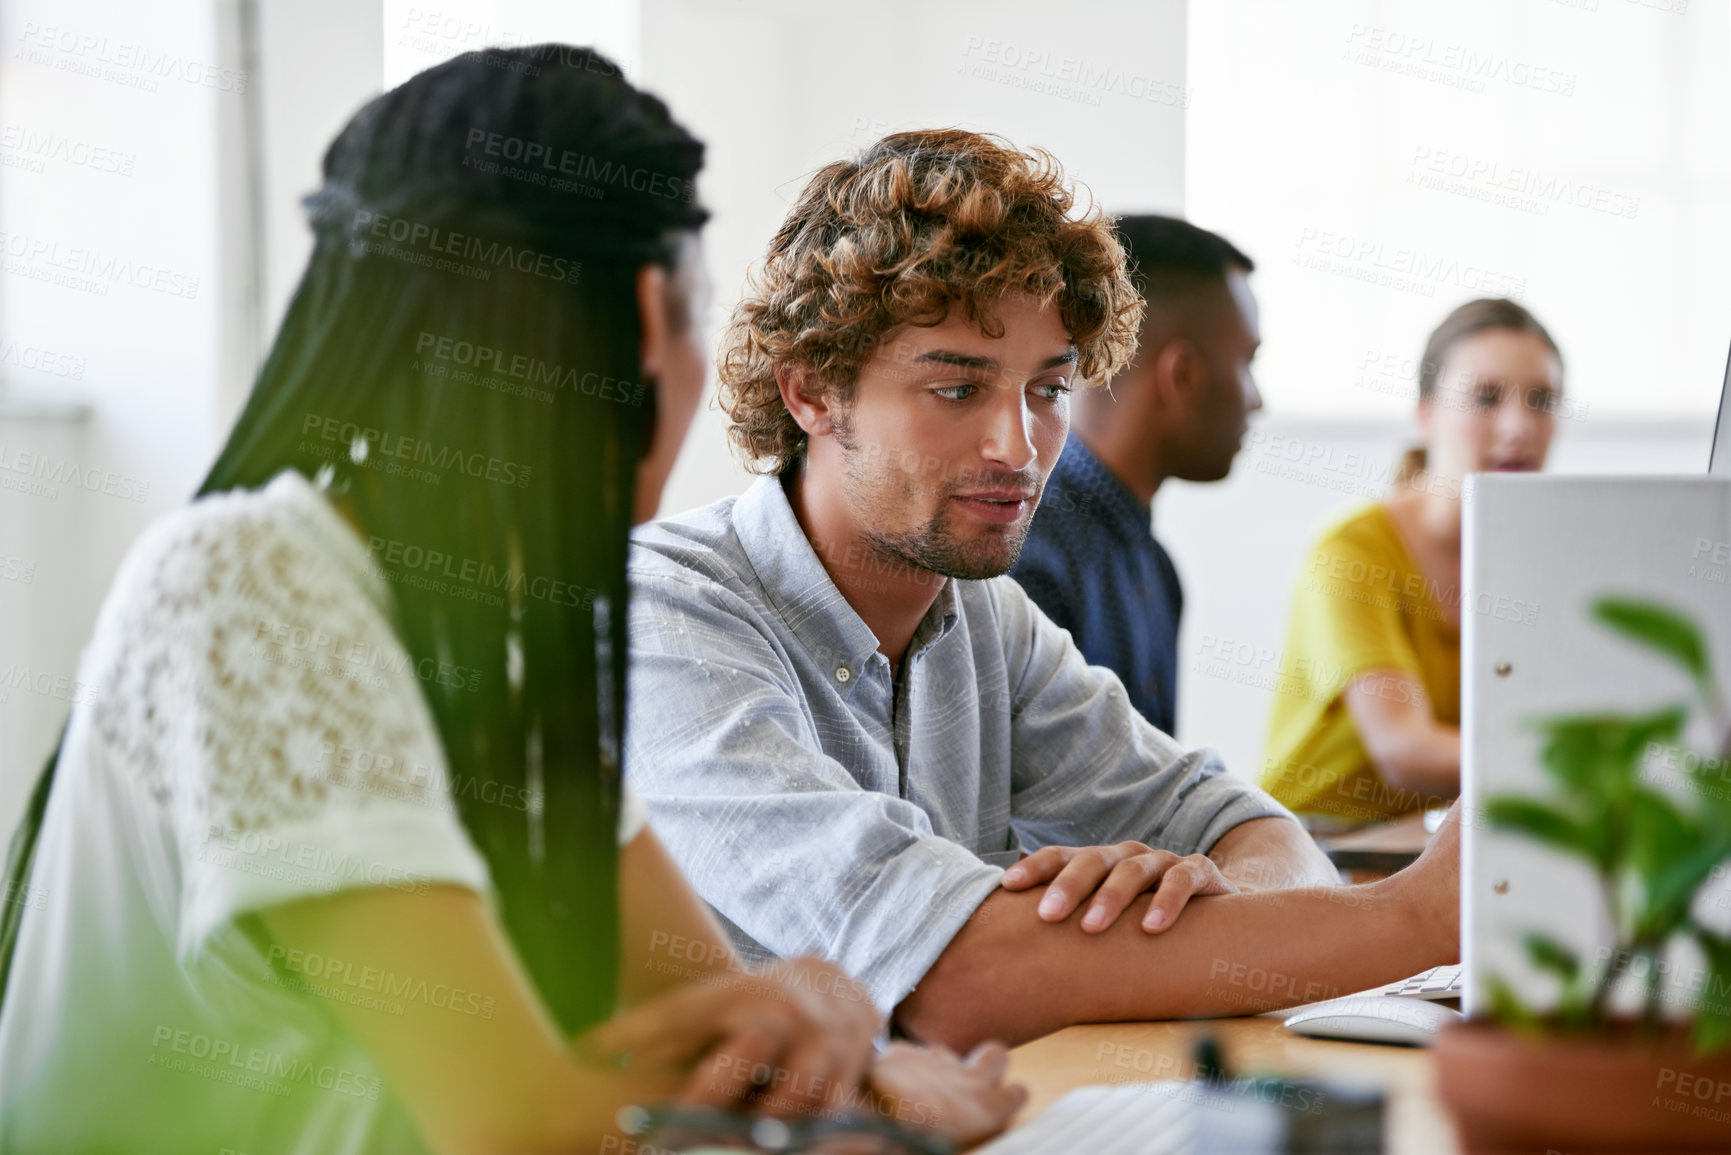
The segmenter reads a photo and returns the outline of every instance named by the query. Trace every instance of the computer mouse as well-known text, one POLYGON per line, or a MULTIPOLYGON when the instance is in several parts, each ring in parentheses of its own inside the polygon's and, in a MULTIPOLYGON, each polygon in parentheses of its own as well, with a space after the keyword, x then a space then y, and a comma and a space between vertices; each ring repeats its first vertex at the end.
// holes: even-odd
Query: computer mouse
POLYGON ((1303 1009, 1285 1019, 1284 1024, 1288 1029, 1305 1036, 1424 1046, 1433 1044, 1437 1033, 1449 1023, 1464 1021, 1462 1013, 1429 1001, 1370 995, 1335 999, 1303 1009))

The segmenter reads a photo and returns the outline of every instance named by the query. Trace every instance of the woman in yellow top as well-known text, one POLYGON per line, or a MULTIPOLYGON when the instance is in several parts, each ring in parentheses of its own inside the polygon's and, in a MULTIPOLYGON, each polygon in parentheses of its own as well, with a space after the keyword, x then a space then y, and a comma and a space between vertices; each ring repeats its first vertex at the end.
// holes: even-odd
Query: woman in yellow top
MULTIPOLYGON (((1333 524, 1319 539, 1299 577, 1271 725, 1262 786, 1316 825, 1344 825, 1392 817, 1441 804, 1459 793, 1460 745, 1461 484, 1469 472, 1534 471, 1545 464, 1561 399, 1563 368, 1559 348, 1541 324, 1523 307, 1505 299, 1477 299, 1458 307, 1430 334, 1420 367, 1417 416, 1424 443, 1408 453, 1389 496, 1333 524)), ((1516 603, 1471 607, 1479 611, 1532 616, 1537 608, 1516 603)))

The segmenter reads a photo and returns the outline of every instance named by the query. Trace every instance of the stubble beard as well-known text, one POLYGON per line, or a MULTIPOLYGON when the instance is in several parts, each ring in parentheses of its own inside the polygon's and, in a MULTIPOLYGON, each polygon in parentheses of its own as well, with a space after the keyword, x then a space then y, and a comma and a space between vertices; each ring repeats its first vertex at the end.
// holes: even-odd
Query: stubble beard
POLYGON ((1032 523, 1030 517, 1017 524, 992 527, 972 541, 959 536, 953 524, 949 497, 961 488, 962 478, 923 486, 881 458, 874 476, 854 440, 852 426, 843 413, 832 418, 832 428, 843 457, 844 472, 852 495, 866 495, 858 522, 867 527, 862 536, 865 545, 883 559, 918 572, 963 580, 984 580, 1005 574, 1015 565, 1032 523), (914 509, 935 493, 939 500, 938 509, 918 528, 896 532, 870 528, 870 516, 887 508, 914 509), (883 489, 892 490, 886 501, 883 489))

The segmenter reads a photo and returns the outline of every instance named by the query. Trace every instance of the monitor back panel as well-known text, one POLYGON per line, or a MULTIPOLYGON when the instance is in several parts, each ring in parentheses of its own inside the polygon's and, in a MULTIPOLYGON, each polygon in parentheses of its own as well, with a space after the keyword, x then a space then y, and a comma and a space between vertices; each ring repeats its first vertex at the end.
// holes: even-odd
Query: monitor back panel
MULTIPOLYGON (((1604 594, 1649 597, 1694 616, 1708 632, 1714 661, 1724 683, 1731 687, 1731 477, 1623 478, 1476 474, 1466 489, 1462 599, 1463 922, 1464 1002, 1469 1013, 1488 1006, 1488 976, 1498 975, 1531 1006, 1551 1007, 1557 994, 1554 982, 1529 964, 1521 940, 1534 930, 1567 944, 1587 963, 1603 965, 1614 938, 1593 875, 1585 864, 1484 823, 1485 797, 1506 792, 1551 797, 1559 789, 1541 768, 1534 718, 1561 713, 1659 708, 1691 699, 1691 685, 1682 672, 1589 618, 1589 605, 1604 594)), ((1700 958, 1689 943, 1666 960, 1673 1005, 1686 1003, 1688 983, 1701 977, 1700 958)), ((1731 926, 1731 878, 1720 878, 1699 898, 1697 910, 1715 926, 1731 926)), ((1642 769, 1646 779, 1683 796, 1693 787, 1676 757, 1642 769)), ((1731 771, 1720 766, 1715 786, 1731 792, 1731 771)), ((1706 724, 1698 723, 1697 748, 1707 748, 1706 724)))

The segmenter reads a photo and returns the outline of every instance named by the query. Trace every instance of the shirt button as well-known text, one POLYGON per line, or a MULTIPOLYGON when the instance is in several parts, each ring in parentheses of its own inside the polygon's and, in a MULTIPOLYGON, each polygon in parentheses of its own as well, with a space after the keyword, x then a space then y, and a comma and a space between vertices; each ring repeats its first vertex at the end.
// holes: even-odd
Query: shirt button
POLYGON ((843 666, 838 666, 835 671, 835 677, 838 682, 845 683, 849 681, 851 677, 851 673, 847 667, 843 666))

